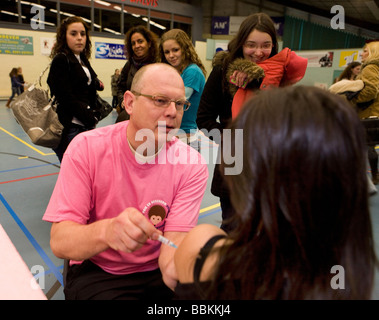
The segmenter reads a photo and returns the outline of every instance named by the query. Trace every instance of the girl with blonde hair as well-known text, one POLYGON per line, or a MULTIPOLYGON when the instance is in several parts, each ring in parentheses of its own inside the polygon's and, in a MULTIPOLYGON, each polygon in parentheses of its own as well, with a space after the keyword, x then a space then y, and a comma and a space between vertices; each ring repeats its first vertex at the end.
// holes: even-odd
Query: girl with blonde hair
MULTIPOLYGON (((373 41, 368 43, 363 47, 361 72, 356 79, 363 81, 364 87, 352 101, 357 107, 359 118, 364 119, 372 117, 379 117, 379 41, 373 41)), ((375 185, 379 183, 378 163, 378 155, 375 149, 375 145, 368 142, 368 156, 371 169, 372 181, 375 185)))

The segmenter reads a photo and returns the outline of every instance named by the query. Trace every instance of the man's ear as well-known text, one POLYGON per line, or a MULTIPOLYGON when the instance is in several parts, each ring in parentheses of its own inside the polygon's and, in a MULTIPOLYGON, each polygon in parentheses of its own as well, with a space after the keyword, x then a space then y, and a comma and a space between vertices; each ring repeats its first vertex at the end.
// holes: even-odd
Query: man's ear
POLYGON ((132 92, 131 93, 128 89, 124 94, 124 101, 123 99, 124 104, 124 108, 129 115, 132 114, 133 107, 134 103, 135 97, 132 92))

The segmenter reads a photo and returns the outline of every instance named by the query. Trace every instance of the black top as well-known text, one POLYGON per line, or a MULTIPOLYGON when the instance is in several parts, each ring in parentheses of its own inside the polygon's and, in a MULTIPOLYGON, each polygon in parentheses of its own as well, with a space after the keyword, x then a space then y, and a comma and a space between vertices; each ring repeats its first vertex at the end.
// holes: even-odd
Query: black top
POLYGON ((201 270, 205 262, 205 261, 214 245, 219 239, 227 237, 224 235, 216 235, 209 239, 205 245, 201 249, 195 263, 194 270, 194 279, 195 283, 180 283, 179 281, 175 289, 176 299, 181 300, 200 300, 202 299, 201 295, 199 291, 205 291, 208 286, 210 281, 200 282, 200 276, 201 270))
MULTIPOLYGON (((211 133, 211 129, 218 129, 222 137, 223 131, 228 125, 232 118, 231 109, 233 98, 228 89, 223 87, 223 80, 225 76, 221 65, 216 65, 212 70, 205 85, 201 98, 197 115, 197 123, 199 130, 206 129, 205 135, 220 145, 219 150, 219 157, 221 153, 221 140, 206 133, 211 133)), ((219 168, 219 161, 216 162, 214 169, 214 173, 211 188, 212 194, 216 196, 228 196, 228 189, 219 168)))
MULTIPOLYGON (((208 78, 203 91, 200 102, 196 120, 199 129, 205 129, 209 132, 213 129, 217 129, 221 130, 226 128, 232 117, 231 109, 233 98, 228 89, 223 88, 223 79, 225 76, 221 65, 216 65, 212 70, 208 78)), ((220 140, 214 139, 216 143, 220 144, 220 140)))
POLYGON ((92 80, 90 84, 87 84, 88 78, 81 65, 73 53, 66 54, 60 53, 53 58, 50 69, 47 81, 50 88, 51 94, 58 102, 57 112, 60 121, 64 127, 69 127, 74 116, 83 123, 88 128, 96 126, 98 116, 96 113, 96 90, 99 90, 97 76, 90 64, 83 54, 80 57, 82 62, 89 70, 92 80))

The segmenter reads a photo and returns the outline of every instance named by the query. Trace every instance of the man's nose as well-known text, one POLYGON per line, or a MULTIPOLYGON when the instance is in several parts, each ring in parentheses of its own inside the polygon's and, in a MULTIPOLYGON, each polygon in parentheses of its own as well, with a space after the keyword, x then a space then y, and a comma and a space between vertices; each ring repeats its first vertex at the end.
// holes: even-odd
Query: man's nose
POLYGON ((172 115, 176 115, 177 111, 176 107, 176 103, 174 101, 170 101, 170 102, 167 108, 166 109, 166 114, 172 115))

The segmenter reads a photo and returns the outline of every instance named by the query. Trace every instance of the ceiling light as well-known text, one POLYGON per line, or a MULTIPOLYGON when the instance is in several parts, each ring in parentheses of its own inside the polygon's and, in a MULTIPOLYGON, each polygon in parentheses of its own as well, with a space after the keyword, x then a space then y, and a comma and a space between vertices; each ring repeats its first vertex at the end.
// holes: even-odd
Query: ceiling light
MULTIPOLYGON (((97 0, 95 0, 93 1, 101 5, 106 6, 110 6, 111 4, 105 1, 97 0)), ((90 2, 92 1, 90 0, 89 0, 90 2)))
MULTIPOLYGON (((18 17, 19 16, 18 13, 15 13, 3 10, 0 10, 0 13, 14 16, 18 17)), ((22 16, 23 19, 26 19, 26 16, 22 16)))
POLYGON ((117 35, 121 35, 121 33, 108 28, 104 28, 103 30, 117 35))
MULTIPOLYGON (((164 30, 167 28, 163 26, 151 20, 150 19, 149 23, 154 26, 160 29, 164 30)), ((143 19, 142 17, 142 20, 148 22, 148 20, 145 16, 143 19)))
POLYGON ((46 9, 46 7, 42 5, 35 3, 33 3, 25 1, 21 1, 20 0, 21 4, 33 6, 38 7, 44 9, 46 9))
MULTIPOLYGON (((121 11, 123 9, 121 7, 117 6, 113 6, 114 9, 121 11)), ((124 13, 128 13, 128 11, 124 9, 123 11, 124 13)))

